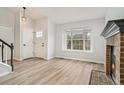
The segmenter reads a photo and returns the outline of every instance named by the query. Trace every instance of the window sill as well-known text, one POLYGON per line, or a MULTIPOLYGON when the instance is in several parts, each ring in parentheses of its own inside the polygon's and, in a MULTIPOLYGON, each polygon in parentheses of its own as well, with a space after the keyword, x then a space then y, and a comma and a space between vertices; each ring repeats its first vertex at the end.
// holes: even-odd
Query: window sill
POLYGON ((63 51, 74 52, 80 52, 91 53, 92 51, 93 50, 88 51, 82 50, 65 50, 63 51))

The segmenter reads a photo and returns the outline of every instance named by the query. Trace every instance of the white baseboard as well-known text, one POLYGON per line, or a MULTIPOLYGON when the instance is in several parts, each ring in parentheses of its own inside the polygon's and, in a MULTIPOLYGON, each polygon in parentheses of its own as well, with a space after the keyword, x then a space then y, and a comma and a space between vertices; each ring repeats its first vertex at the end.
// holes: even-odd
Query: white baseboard
POLYGON ((98 63, 103 64, 105 63, 102 61, 97 61, 86 59, 80 59, 76 58, 66 57, 56 56, 56 58, 60 58, 69 59, 82 61, 94 63, 98 63))
POLYGON ((15 61, 22 61, 22 59, 14 58, 15 61))
POLYGON ((56 57, 50 57, 45 60, 50 60, 56 57))
MULTIPOLYGON (((52 57, 46 58, 43 59, 48 60, 50 60, 54 58, 59 58, 70 59, 83 61, 94 63, 98 63, 103 64, 105 63, 102 61, 98 61, 87 59, 82 59, 69 57, 56 56, 52 57)), ((20 59, 14 58, 14 60, 19 61, 23 61, 20 59)))

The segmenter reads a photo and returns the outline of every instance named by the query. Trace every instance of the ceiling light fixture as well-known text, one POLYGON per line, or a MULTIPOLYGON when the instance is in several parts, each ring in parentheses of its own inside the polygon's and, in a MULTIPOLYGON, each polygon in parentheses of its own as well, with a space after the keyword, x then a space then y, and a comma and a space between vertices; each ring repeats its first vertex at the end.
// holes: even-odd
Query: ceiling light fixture
POLYGON ((25 13, 26 7, 23 7, 23 14, 21 19, 23 20, 21 21, 26 21, 26 18, 25 13))

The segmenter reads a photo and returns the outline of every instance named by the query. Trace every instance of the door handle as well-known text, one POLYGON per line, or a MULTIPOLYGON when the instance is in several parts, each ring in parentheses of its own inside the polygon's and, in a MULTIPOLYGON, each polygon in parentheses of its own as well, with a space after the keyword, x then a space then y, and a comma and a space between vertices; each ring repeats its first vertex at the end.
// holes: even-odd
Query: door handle
POLYGON ((42 47, 44 47, 44 43, 42 43, 42 47))
POLYGON ((26 44, 23 44, 23 46, 26 46, 26 44))

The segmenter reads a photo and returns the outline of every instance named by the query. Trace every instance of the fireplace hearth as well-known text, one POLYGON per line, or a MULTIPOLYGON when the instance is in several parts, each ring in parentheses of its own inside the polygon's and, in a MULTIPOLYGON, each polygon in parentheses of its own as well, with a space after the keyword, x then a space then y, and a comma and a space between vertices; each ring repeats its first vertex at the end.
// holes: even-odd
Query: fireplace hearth
POLYGON ((124 19, 120 19, 122 20, 116 20, 108 21, 108 22, 101 35, 106 39, 106 55, 105 70, 107 76, 111 76, 111 79, 114 80, 115 83, 118 84, 124 84, 124 19))

